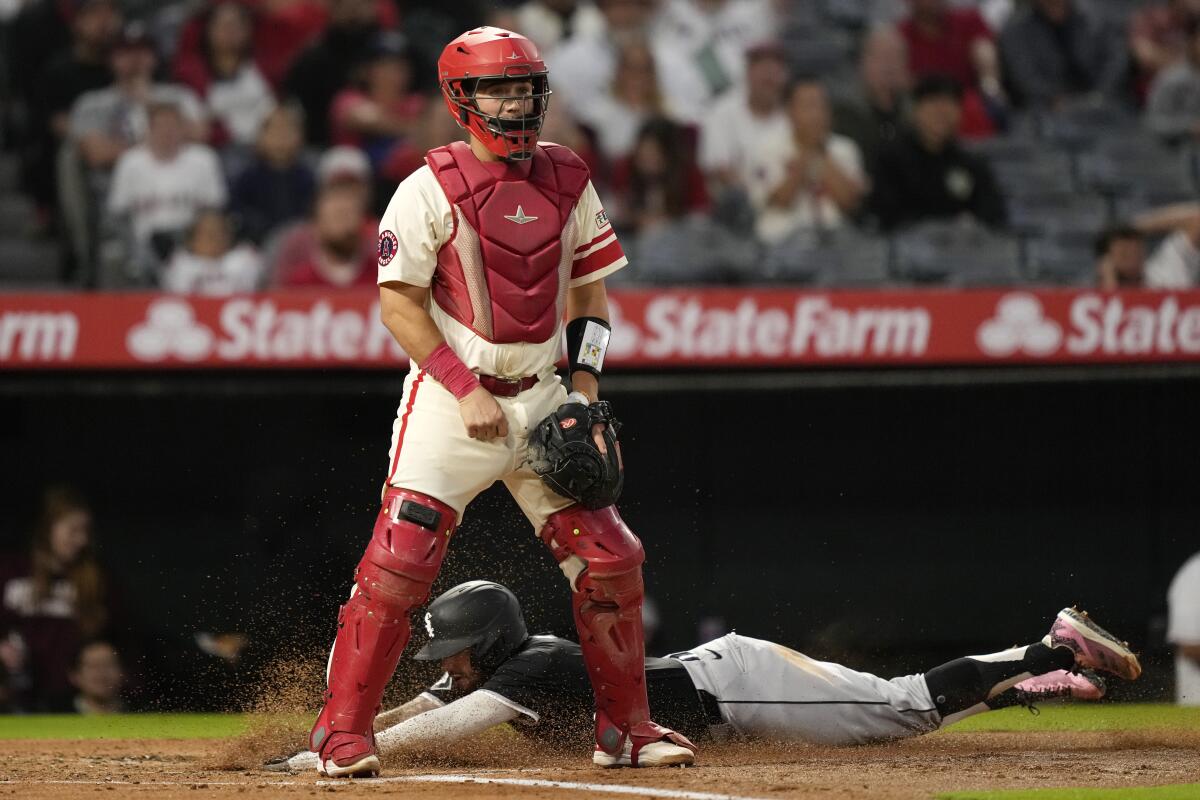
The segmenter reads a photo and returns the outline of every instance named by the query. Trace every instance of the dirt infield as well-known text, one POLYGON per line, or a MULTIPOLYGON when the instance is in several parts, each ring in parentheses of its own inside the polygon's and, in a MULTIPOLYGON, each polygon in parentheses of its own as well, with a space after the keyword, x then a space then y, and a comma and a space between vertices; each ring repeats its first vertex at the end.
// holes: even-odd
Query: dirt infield
POLYGON ((108 797, 153 798, 244 797, 248 794, 293 797, 329 792, 348 797, 414 796, 427 800, 502 797, 513 800, 615 795, 592 788, 429 782, 429 776, 466 775, 481 779, 514 779, 622 786, 623 796, 640 796, 640 788, 664 789, 655 796, 689 797, 688 793, 724 794, 744 798, 788 798, 792 797, 917 799, 952 790, 1050 787, 1054 786, 1123 787, 1200 781, 1200 731, 1161 731, 1119 732, 950 733, 885 745, 840 749, 795 745, 731 744, 707 746, 698 766, 686 769, 600 770, 579 753, 536 753, 520 739, 490 737, 438 760, 386 764, 385 781, 328 782, 311 775, 276 775, 247 768, 278 745, 279 736, 264 731, 231 744, 230 740, 148 741, 10 741, 0 773, 0 794, 35 800, 103 794, 108 797))

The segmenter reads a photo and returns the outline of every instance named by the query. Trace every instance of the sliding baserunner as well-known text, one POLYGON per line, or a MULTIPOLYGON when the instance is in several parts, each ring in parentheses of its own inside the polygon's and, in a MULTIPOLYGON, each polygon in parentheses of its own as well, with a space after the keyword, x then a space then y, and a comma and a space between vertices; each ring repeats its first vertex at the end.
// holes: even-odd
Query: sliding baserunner
MULTIPOLYGON (((733 633, 665 658, 646 658, 647 689, 653 717, 690 737, 729 732, 747 737, 838 745, 858 744, 923 735, 984 711, 1058 697, 1097 701, 1106 691, 1100 672, 1135 681, 1142 670, 1130 648, 1080 612, 1070 608, 1059 611, 1047 635, 1034 643, 989 654, 959 658, 920 674, 884 679, 837 664, 818 661, 781 645, 733 633)), ((585 730, 591 725, 592 693, 579 645, 551 635, 528 635, 517 599, 505 586, 474 580, 447 591, 430 606, 424 618, 429 640, 414 658, 441 662, 443 677, 415 699, 379 716, 376 740, 381 753, 429 752, 504 722, 535 739, 562 744, 569 729, 585 730)), ((316 768, 316 754, 304 752, 266 764, 267 769, 283 771, 316 768)), ((597 748, 593 762, 604 767, 627 764, 628 754, 613 756, 597 748)))

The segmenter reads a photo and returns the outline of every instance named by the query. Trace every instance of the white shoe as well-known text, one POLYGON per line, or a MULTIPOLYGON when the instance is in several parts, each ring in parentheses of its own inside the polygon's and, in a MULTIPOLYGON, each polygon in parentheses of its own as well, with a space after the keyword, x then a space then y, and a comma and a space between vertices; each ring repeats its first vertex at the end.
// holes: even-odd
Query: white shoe
POLYGON ((362 778, 368 778, 377 777, 381 771, 381 764, 376 754, 369 754, 348 765, 342 766, 337 765, 333 759, 327 759, 323 762, 318 762, 317 768, 319 773, 328 777, 339 778, 345 777, 362 778))
MULTIPOLYGON (((664 740, 644 744, 639 753, 637 767, 680 766, 688 766, 694 763, 694 753, 689 749, 664 740)), ((593 760, 594 765, 608 768, 632 766, 632 743, 627 739, 620 755, 611 755, 599 748, 594 751, 593 760)))

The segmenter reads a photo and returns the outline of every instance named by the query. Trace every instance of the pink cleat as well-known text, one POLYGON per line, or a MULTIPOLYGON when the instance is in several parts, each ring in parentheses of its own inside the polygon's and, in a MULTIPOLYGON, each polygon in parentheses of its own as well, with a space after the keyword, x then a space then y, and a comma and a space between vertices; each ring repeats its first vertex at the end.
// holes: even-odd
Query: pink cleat
POLYGON ((1140 675, 1142 670, 1137 657, 1129 648, 1127 643, 1118 639, 1091 620, 1086 613, 1072 608, 1064 608, 1057 616, 1048 635, 1042 641, 1048 647, 1066 647, 1074 651, 1076 666, 1082 669, 1094 669, 1110 673, 1127 680, 1136 680, 1140 675))
POLYGON ((1022 681, 1015 686, 1018 701, 1023 705, 1031 705, 1035 702, 1041 702, 1061 698, 1090 701, 1096 701, 1104 698, 1106 687, 1103 678, 1088 669, 1077 674, 1064 670, 1057 670, 1022 681))

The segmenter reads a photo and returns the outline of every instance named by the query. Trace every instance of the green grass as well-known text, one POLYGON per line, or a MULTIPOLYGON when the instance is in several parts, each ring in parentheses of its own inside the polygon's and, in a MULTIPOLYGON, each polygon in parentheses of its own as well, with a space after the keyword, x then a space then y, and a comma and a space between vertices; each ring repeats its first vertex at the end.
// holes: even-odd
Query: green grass
POLYGON ((1161 704, 1112 704, 1045 705, 1039 707, 1041 714, 1035 715, 1023 708, 1013 708, 977 715, 953 726, 938 735, 952 735, 957 732, 1102 731, 1111 730, 1182 729, 1200 730, 1200 707, 1183 707, 1161 704))
MULTIPOLYGON (((239 714, 127 714, 106 716, 54 715, 0 716, 0 739, 156 739, 221 738, 245 733, 255 716, 239 714)), ((1102 731, 1115 730, 1176 729, 1200 730, 1200 707, 1188 708, 1162 704, 1114 704, 1046 705, 1036 717, 1023 708, 1013 708, 972 717, 936 735, 951 736, 958 732, 1102 731)))
MULTIPOLYGON (((1125 731, 1155 729, 1177 729, 1200 730, 1200 709, 1151 704, 1042 705, 1040 714, 1035 716, 1022 708, 1013 708, 972 717, 936 735, 951 736, 956 732, 1109 731, 1125 731)), ((1104 789, 1086 788, 1061 788, 959 792, 938 795, 939 800, 1197 800, 1200 796, 1200 784, 1179 784, 1153 787, 1104 789)))
POLYGON ((0 740, 7 739, 174 739, 219 738, 234 736, 246 732, 251 715, 227 714, 123 714, 100 716, 59 715, 34 715, 0 716, 0 740))
POLYGON ((938 795, 939 800, 1195 800, 1200 797, 1200 783, 1148 787, 1102 788, 1054 788, 1046 789, 960 792, 938 795))

